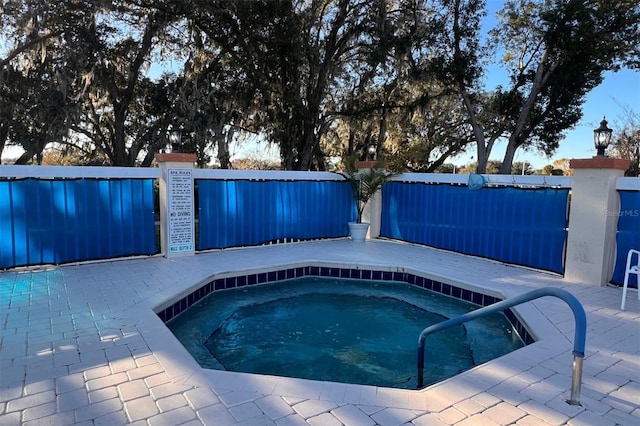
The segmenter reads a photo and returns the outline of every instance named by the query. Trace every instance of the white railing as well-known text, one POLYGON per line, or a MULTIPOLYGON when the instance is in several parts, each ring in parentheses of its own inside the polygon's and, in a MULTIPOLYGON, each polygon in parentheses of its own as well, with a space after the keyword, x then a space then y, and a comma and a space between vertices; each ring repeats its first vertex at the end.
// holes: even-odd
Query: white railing
MULTIPOLYGON (((0 178, 141 178, 161 178, 160 168, 120 167, 80 166, 34 166, 0 165, 0 178)), ((206 169, 194 169, 193 174, 195 179, 232 179, 267 180, 345 180, 341 174, 330 172, 252 170, 206 169)), ((525 175, 488 175, 483 175, 488 186, 548 187, 571 188, 572 178, 567 176, 525 175)), ((393 178, 395 181, 467 185, 469 178, 469 174, 438 174, 404 173, 393 178)), ((640 190, 640 178, 618 178, 617 189, 634 190, 640 190)))
POLYGON ((640 177, 619 177, 616 182, 616 189, 621 190, 640 191, 640 177))
POLYGON ((159 168, 124 167, 96 166, 43 166, 21 165, 0 165, 0 178, 39 178, 43 179, 64 178, 72 179, 93 178, 161 178, 161 172, 159 168))
MULTIPOLYGON (((0 165, 0 178, 39 178, 43 179, 62 178, 78 179, 83 178, 161 178, 161 168, 121 167, 77 166, 43 166, 21 165, 0 165)), ((201 169, 194 169, 193 174, 195 179, 235 179, 258 180, 345 180, 343 176, 338 173, 328 172, 288 171, 254 170, 201 169)))
POLYGON ((196 179, 223 179, 232 180, 234 179, 253 180, 333 180, 340 181, 346 179, 338 173, 326 172, 298 171, 257 170, 240 170, 218 169, 193 169, 193 177, 196 179))
MULTIPOLYGON (((572 178, 568 176, 527 175, 504 175, 482 174, 487 186, 505 186, 528 187, 542 187, 571 188, 572 178)), ((470 174, 433 174, 411 173, 404 173, 392 179, 397 181, 427 183, 440 184, 456 184, 465 185, 468 183, 470 174)))

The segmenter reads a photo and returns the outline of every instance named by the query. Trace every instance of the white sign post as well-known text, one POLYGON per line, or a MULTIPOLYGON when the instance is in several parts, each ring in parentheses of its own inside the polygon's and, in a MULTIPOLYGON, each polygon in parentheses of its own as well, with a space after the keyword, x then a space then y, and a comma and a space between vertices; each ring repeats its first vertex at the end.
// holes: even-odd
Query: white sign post
POLYGON ((177 153, 170 154, 157 154, 156 158, 162 171, 162 178, 160 182, 160 211, 161 233, 161 250, 165 257, 195 254, 194 206, 193 164, 196 155, 177 153))

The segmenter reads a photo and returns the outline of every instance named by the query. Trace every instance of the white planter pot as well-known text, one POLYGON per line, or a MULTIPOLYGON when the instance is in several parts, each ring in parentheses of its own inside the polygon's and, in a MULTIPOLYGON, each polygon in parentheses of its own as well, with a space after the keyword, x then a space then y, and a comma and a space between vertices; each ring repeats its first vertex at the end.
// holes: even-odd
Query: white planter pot
POLYGON ((351 239, 355 242, 364 242, 369 228, 369 223, 363 223, 349 222, 348 224, 350 232, 351 239))

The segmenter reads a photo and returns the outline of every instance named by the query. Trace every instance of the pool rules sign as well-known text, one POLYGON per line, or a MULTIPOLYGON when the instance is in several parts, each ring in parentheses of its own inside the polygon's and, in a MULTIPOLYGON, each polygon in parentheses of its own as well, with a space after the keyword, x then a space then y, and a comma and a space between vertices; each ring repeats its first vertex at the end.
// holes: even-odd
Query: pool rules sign
POLYGON ((160 242, 162 254, 166 257, 189 255, 195 254, 194 207, 194 186, 193 169, 196 158, 195 154, 179 153, 158 153, 154 156, 161 170, 159 183, 160 231, 160 242))
POLYGON ((177 168, 175 169, 167 169, 167 191, 168 223, 168 254, 182 254, 193 253, 195 249, 194 236, 193 174, 193 170, 188 168, 177 168))

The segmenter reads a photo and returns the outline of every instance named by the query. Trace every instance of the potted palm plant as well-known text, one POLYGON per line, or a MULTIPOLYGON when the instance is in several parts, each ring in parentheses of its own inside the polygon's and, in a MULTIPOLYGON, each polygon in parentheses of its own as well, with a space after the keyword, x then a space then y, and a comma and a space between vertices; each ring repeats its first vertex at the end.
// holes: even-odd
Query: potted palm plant
POLYGON ((351 185, 353 195, 357 208, 357 221, 348 223, 351 237, 353 241, 361 242, 365 240, 370 224, 362 221, 362 215, 365 207, 372 197, 382 188, 383 184, 395 175, 384 168, 384 163, 381 159, 372 164, 367 161, 367 168, 361 169, 355 159, 355 157, 348 157, 345 161, 345 171, 342 173, 351 185))

